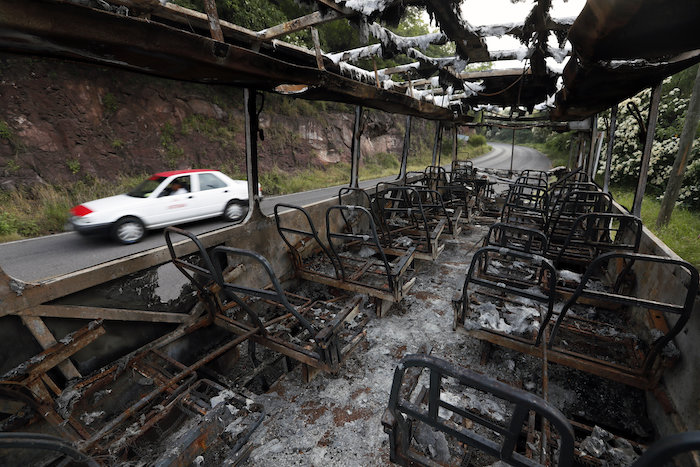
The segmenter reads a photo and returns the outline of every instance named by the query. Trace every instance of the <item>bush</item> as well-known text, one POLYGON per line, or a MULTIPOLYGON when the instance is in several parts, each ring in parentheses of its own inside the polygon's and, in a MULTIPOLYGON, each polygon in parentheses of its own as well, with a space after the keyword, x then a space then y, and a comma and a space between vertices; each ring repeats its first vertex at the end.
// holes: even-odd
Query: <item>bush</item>
POLYGON ((468 145, 475 147, 481 146, 486 144, 486 137, 483 135, 471 135, 468 140, 468 145))

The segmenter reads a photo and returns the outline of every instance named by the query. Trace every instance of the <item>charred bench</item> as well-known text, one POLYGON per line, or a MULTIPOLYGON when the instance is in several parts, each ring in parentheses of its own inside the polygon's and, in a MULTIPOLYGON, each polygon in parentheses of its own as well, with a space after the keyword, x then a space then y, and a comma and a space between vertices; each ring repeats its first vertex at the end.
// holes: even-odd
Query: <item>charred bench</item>
POLYGON ((532 348, 539 343, 538 339, 541 323, 549 320, 554 312, 554 306, 556 295, 553 281, 556 276, 556 272, 552 264, 542 256, 522 251, 492 245, 481 248, 474 254, 462 288, 456 292, 453 300, 454 316, 453 329, 465 330, 472 336, 484 341, 511 348, 532 348))
POLYGON ((366 332, 363 328, 368 319, 361 310, 361 297, 342 296, 326 299, 315 299, 285 291, 268 261, 262 256, 252 251, 222 246, 215 247, 209 255, 195 236, 189 232, 170 227, 166 229, 166 240, 175 265, 188 277, 196 283, 208 282, 207 292, 213 295, 214 304, 214 323, 249 341, 249 352, 254 352, 254 344, 259 344, 301 363, 304 379, 309 381, 318 370, 336 373, 348 354, 364 339, 366 332), (171 237, 174 233, 187 238, 197 246, 199 264, 176 257, 171 237), (246 274, 241 274, 234 283, 227 278, 227 272, 233 270, 243 270, 246 274))
POLYGON ((446 228, 450 233, 454 233, 452 222, 441 203, 436 200, 428 201, 428 205, 424 206, 423 201, 431 191, 410 186, 403 186, 385 183, 379 183, 375 195, 375 201, 381 221, 385 226, 386 236, 381 239, 383 248, 388 252, 395 254, 406 251, 410 248, 415 248, 415 257, 419 259, 435 260, 445 247, 440 240, 441 236, 446 228))
POLYGON ((167 355, 162 346, 151 345, 101 369, 95 375, 75 380, 60 392, 54 383, 42 388, 50 380, 46 373, 61 357, 82 347, 105 332, 100 323, 93 322, 15 370, 4 376, 0 388, 3 399, 9 398, 29 405, 36 416, 24 420, 19 416, 4 421, 3 431, 29 429, 52 434, 16 433, 11 437, 16 443, 41 450, 10 454, 16 463, 43 465, 66 456, 79 462, 95 464, 89 459, 110 459, 110 463, 136 460, 162 466, 188 464, 207 447, 221 441, 233 465, 247 457, 249 439, 264 417, 264 409, 246 396, 207 379, 199 379, 197 371, 209 362, 243 342, 245 338, 235 339, 212 351, 190 365, 186 365, 167 355), (237 433, 224 435, 224 431, 231 422, 241 427, 237 433), (218 406, 213 398, 224 393, 218 406), (35 378, 41 373, 42 386, 35 378), (22 395, 23 387, 31 389, 22 395), (178 450, 163 449, 164 445, 178 450), (228 406, 237 407, 234 412, 228 406))
POLYGON ((404 466, 469 465, 470 456, 476 451, 487 454, 493 462, 500 459, 513 466, 526 466, 551 465, 572 466, 574 447, 574 432, 564 415, 546 401, 534 395, 443 360, 428 355, 410 355, 401 360, 395 371, 388 406, 382 417, 383 428, 389 436, 391 461, 404 466), (442 441, 431 451, 420 446, 421 437, 430 435, 442 441), (415 383, 423 370, 429 372, 427 379, 429 385, 426 389, 415 383), (491 398, 487 407, 480 407, 475 401, 484 397, 491 398), (546 424, 554 428, 555 433, 545 428, 536 433, 534 427, 546 424), (503 409, 501 413, 489 410, 495 406, 503 409), (541 453, 545 453, 544 459, 537 461, 541 453))
POLYGON ((414 247, 399 251, 386 251, 379 238, 371 212, 363 206, 331 206, 326 212, 326 242, 322 241, 318 232, 308 212, 301 207, 279 203, 275 208, 275 216, 278 232, 288 247, 297 276, 302 279, 353 292, 366 294, 381 302, 377 308, 379 310, 402 300, 415 281, 413 273, 414 247), (280 214, 280 209, 290 209, 298 214, 296 224, 292 224, 291 216, 283 218, 280 214))
MULTIPOLYGON (((382 417, 382 424, 390 442, 390 461, 403 466, 491 465, 498 460, 514 466, 556 466, 565 467, 573 465, 598 466, 609 465, 604 459, 591 456, 589 451, 597 438, 601 444, 607 443, 597 436, 602 435, 621 446, 633 446, 629 442, 597 428, 590 431, 569 420, 554 406, 544 398, 447 361, 427 355, 408 355, 401 360, 395 370, 388 405, 382 417)), ((700 450, 700 431, 673 434, 657 441, 646 449, 635 443, 633 450, 644 453, 631 463, 631 467, 647 467, 669 465, 672 459, 682 454, 700 450)))
POLYGON ((549 262, 543 258, 522 253, 503 248, 485 247, 475 253, 461 293, 453 301, 455 312, 454 326, 485 342, 508 348, 642 389, 649 389, 657 384, 664 369, 672 365, 679 356, 671 342, 689 320, 698 287, 698 271, 687 262, 654 256, 617 252, 602 254, 591 263, 578 286, 557 314, 553 306, 557 273, 549 262), (643 295, 644 291, 634 289, 634 284, 621 287, 632 266, 651 267, 655 265, 675 268, 689 276, 686 294, 673 302, 662 302, 643 295), (597 279, 600 269, 620 263, 620 269, 608 268, 607 272, 614 275, 603 284, 597 279), (498 267, 502 258, 521 258, 520 265, 512 263, 508 268, 498 267))

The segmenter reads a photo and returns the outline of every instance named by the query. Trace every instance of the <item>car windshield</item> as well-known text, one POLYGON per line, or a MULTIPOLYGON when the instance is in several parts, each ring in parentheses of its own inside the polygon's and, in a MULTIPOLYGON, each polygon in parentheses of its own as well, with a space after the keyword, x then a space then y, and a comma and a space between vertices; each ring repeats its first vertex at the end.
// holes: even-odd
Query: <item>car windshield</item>
POLYGON ((129 196, 141 198, 145 198, 149 197, 154 190, 159 186, 166 177, 158 176, 152 176, 141 183, 136 187, 132 190, 127 193, 129 196))

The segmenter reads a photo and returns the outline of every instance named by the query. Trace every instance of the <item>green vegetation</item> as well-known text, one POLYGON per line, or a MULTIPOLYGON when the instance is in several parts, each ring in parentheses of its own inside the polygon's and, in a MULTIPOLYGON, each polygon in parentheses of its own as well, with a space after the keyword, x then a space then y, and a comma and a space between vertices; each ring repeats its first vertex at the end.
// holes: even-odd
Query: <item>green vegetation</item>
POLYGON ((161 129, 161 144, 165 151, 166 159, 170 167, 174 168, 179 160, 183 157, 184 153, 183 149, 176 145, 174 140, 175 130, 173 126, 168 122, 166 122, 161 129))
POLYGON ((14 134, 12 130, 9 126, 6 121, 2 120, 0 120, 0 139, 5 139, 11 142, 14 137, 14 134))
POLYGON ((102 97, 102 103, 104 107, 105 111, 108 116, 113 114, 117 111, 118 107, 118 103, 116 97, 112 93, 108 92, 102 97))
MULTIPOLYGON (((700 268, 700 213, 682 208, 676 207, 673 212, 671 220, 668 225, 658 230, 655 225, 661 202, 652 196, 645 196, 642 205, 641 217, 644 224, 650 230, 683 259, 700 268)), ((616 201, 629 210, 632 206, 634 199, 634 194, 632 190, 613 186, 611 190, 616 201)))
MULTIPOLYGON (((212 140, 219 142, 225 147, 234 147, 236 136, 240 129, 232 125, 227 126, 217 119, 195 114, 187 117, 182 123, 180 131, 184 135, 189 135, 193 133, 203 134, 212 140)), ((174 137, 174 130, 171 125, 166 128, 164 127, 161 140, 170 138, 169 143, 174 137)))
POLYGON ((81 167, 80 162, 76 159, 70 159, 66 161, 66 164, 71 173, 75 175, 79 172, 81 167))
MULTIPOLYGON (((305 171, 290 175, 278 167, 260 174, 260 182, 265 195, 278 195, 339 185, 347 183, 350 171, 350 164, 341 162, 321 168, 317 167, 310 167, 305 171)), ((372 179, 392 175, 398 175, 400 164, 400 156, 386 153, 379 153, 372 156, 364 157, 359 170, 360 180, 372 179)), ((407 171, 423 171, 432 161, 432 152, 424 147, 419 149, 418 153, 409 157, 407 171)), ((458 148, 458 158, 462 160, 479 156, 489 151, 490 147, 486 145, 476 147, 461 143, 458 148)), ((442 162, 447 161, 452 150, 448 145, 447 150, 443 147, 442 162)))
POLYGON ((0 242, 4 242, 16 240, 23 238, 49 234, 63 231, 66 224, 69 210, 73 206, 92 199, 105 197, 126 192, 142 180, 143 176, 136 177, 117 177, 108 181, 99 179, 91 179, 87 178, 74 183, 61 186, 40 185, 30 189, 11 191, 0 191, 0 242))
POLYGON ((115 149, 120 149, 124 147, 125 143, 120 139, 116 138, 111 142, 111 146, 115 149))

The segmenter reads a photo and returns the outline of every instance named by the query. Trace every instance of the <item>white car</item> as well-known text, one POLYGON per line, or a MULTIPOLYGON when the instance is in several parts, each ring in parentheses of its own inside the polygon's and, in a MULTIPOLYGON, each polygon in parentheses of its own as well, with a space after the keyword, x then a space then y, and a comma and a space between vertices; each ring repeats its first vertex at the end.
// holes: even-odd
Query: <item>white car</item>
POLYGON ((219 216, 230 221, 239 221, 246 216, 248 208, 248 186, 245 180, 234 180, 216 170, 179 170, 154 174, 128 193, 87 202, 71 208, 70 222, 75 230, 82 234, 105 233, 124 244, 130 244, 138 242, 144 237, 146 229, 152 229, 219 216))

